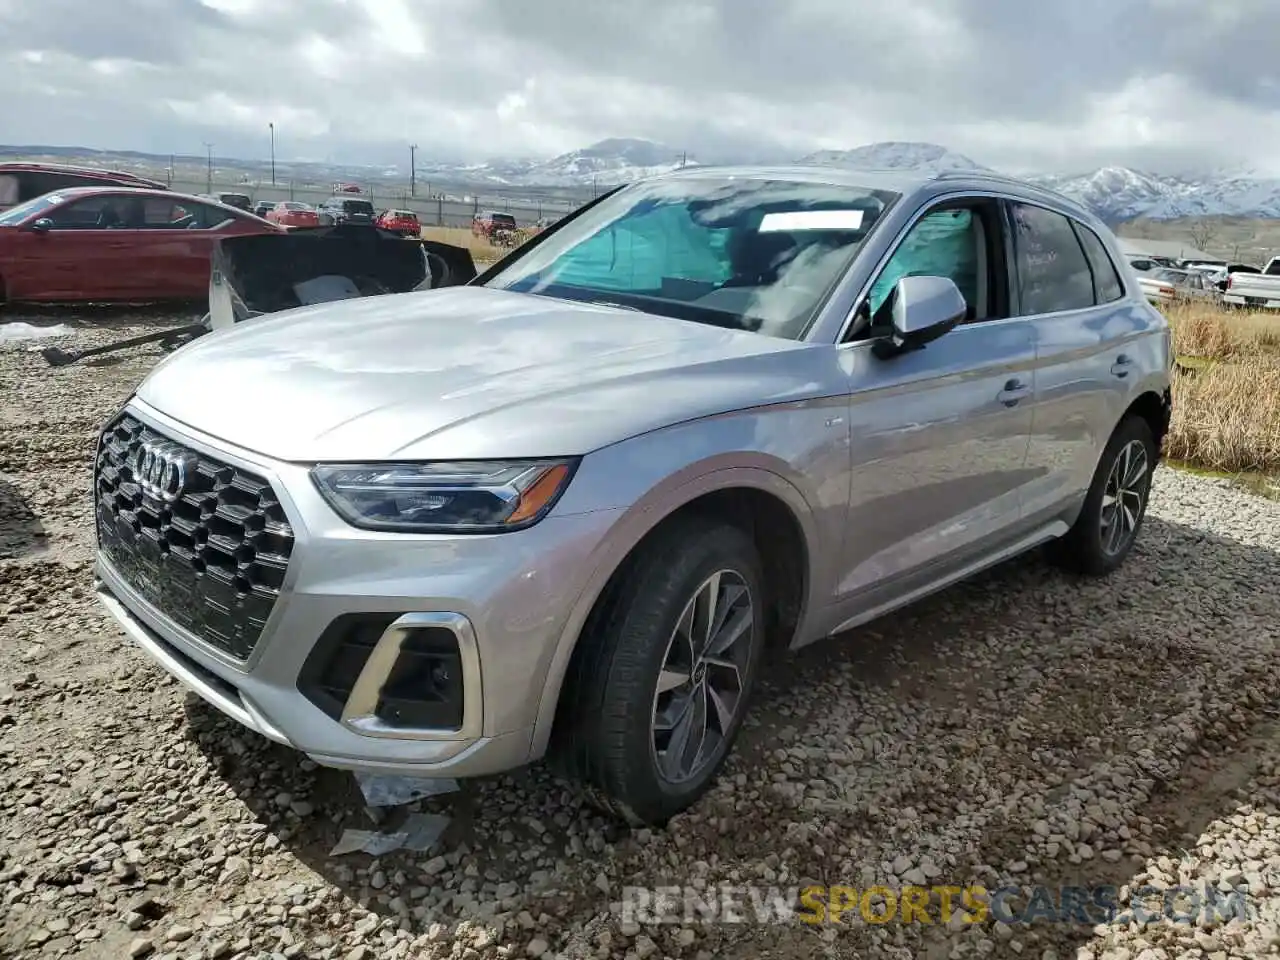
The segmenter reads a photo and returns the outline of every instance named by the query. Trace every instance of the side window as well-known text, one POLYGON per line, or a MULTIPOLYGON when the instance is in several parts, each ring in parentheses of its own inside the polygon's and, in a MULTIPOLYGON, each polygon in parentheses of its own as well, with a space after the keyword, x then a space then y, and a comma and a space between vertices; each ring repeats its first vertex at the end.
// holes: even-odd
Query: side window
POLYGON ((1101 239, 1090 228, 1075 222, 1074 227, 1083 247, 1094 277, 1096 299, 1097 303, 1110 303, 1123 298, 1125 290, 1114 263, 1101 239))
POLYGON ((194 225, 195 218, 190 210, 169 199, 148 198, 143 205, 143 227, 147 229, 183 229, 194 225))
POLYGON ((868 305, 873 318, 887 301, 897 281, 908 276, 939 276, 953 279, 969 306, 967 320, 989 317, 987 285, 985 230, 982 218, 970 209, 947 209, 932 212, 919 219, 894 252, 871 288, 868 305))
POLYGON ((1015 202, 1010 204, 1020 303, 1022 315, 1036 315, 1091 307, 1095 304, 1092 270, 1070 221, 1067 217, 1044 208, 1015 202))
POLYGON ((77 230, 119 228, 125 223, 122 199, 110 195, 104 196, 99 195, 87 197, 67 204, 51 212, 48 216, 53 222, 53 228, 60 230, 77 230))

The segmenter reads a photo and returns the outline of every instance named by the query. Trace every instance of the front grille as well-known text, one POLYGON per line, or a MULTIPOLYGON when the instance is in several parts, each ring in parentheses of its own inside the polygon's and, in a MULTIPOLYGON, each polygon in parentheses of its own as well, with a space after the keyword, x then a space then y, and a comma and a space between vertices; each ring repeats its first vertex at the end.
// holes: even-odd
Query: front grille
POLYGON ((280 594, 295 538, 279 501, 266 479, 178 444, 125 413, 105 428, 99 443, 94 478, 99 549, 123 579, 158 611, 211 646, 242 662, 250 656, 280 594), (133 471, 134 458, 143 444, 165 444, 169 455, 186 461, 185 482, 171 503, 161 493, 144 491, 133 471))

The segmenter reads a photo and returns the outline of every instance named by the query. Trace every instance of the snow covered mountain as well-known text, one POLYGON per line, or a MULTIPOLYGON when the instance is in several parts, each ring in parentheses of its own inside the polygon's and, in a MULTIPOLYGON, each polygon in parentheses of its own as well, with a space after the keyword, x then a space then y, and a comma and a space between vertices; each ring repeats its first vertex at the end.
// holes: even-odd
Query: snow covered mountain
POLYGON ((1140 217, 1159 220, 1204 216, 1234 216, 1250 218, 1280 218, 1280 180, 1237 176, 1223 177, 1184 175, 1176 177, 1111 166, 1083 175, 1036 177, 1035 181, 1069 196, 1087 206, 1105 221, 1116 223, 1140 217))
MULTIPOLYGON (((1038 175, 1028 179, 1066 195, 1092 209, 1099 217, 1112 224, 1142 217, 1159 220, 1203 216, 1280 217, 1280 180, 1254 177, 1232 171, 1199 174, 1163 175, 1110 165, 1088 173, 1067 175, 1038 175)), ((868 170, 908 170, 930 173, 959 170, 995 172, 961 154, 935 144, 908 142, 876 143, 846 151, 822 151, 803 158, 799 163, 843 166, 868 170)))
POLYGON ((670 171, 679 167, 697 165, 698 160, 674 148, 647 140, 618 138, 610 138, 544 161, 500 158, 483 163, 439 172, 452 172, 478 183, 549 186, 609 186, 670 171))
POLYGON ((961 154, 952 151, 945 147, 929 143, 892 141, 867 145, 845 151, 825 150, 811 154, 796 162, 806 165, 838 166, 867 170, 906 170, 936 173, 951 171, 992 171, 984 166, 961 154))

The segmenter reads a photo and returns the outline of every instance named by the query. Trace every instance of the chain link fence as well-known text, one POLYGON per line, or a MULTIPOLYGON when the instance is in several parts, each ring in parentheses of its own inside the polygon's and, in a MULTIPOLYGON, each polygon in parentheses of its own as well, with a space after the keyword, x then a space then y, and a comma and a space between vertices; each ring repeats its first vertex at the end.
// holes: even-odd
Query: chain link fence
MULTIPOLYGON (((410 210, 417 214, 424 226, 469 227, 474 216, 483 211, 506 213, 514 217, 519 227, 527 227, 544 218, 559 219, 591 199, 595 189, 590 186, 579 190, 554 188, 555 196, 535 189, 517 192, 509 188, 486 189, 451 186, 443 190, 434 190, 429 182, 416 186, 412 193, 406 184, 344 182, 359 187, 360 194, 350 194, 370 201, 378 211, 389 208, 410 210)), ((170 188, 178 192, 195 194, 233 192, 249 196, 252 202, 293 200, 317 205, 335 194, 335 184, 257 181, 235 182, 215 172, 210 190, 210 178, 180 174, 168 179, 170 188)))

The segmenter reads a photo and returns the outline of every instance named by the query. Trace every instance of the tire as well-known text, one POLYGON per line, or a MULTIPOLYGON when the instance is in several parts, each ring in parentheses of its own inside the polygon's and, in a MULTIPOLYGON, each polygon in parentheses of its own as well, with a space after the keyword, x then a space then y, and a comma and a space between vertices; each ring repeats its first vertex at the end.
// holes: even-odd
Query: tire
POLYGON ((1158 448, 1148 422, 1139 416, 1129 415, 1117 426, 1100 459, 1080 513, 1071 529, 1059 540, 1050 545, 1049 555, 1060 567, 1089 576, 1105 576, 1121 566, 1139 535, 1148 504, 1153 472, 1158 460, 1158 448), (1128 512, 1113 507, 1117 478, 1129 486, 1121 499, 1130 506, 1128 512), (1128 458, 1128 475, 1124 475, 1126 455, 1128 458), (1139 456, 1146 466, 1140 467, 1139 456))
POLYGON ((581 786, 589 803, 634 825, 662 826, 674 815, 694 804, 708 789, 729 752, 747 710, 765 639, 765 598, 760 559, 751 539, 739 528, 716 520, 679 521, 644 545, 590 617, 579 640, 561 698, 549 760, 556 770, 581 786), (692 663, 682 629, 696 598, 716 588, 730 624, 745 626, 741 636, 712 665, 692 663), (692 721, 705 716, 705 748, 694 752, 696 761, 683 770, 668 746, 676 733, 657 732, 658 720, 668 721, 678 715, 692 721), (676 688, 659 691, 660 677, 665 685, 684 677, 676 688), (714 707, 717 703, 730 707, 728 720, 714 707), (680 712, 682 702, 695 706, 691 712, 680 712))

